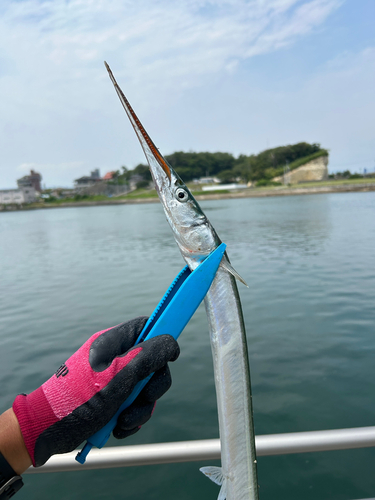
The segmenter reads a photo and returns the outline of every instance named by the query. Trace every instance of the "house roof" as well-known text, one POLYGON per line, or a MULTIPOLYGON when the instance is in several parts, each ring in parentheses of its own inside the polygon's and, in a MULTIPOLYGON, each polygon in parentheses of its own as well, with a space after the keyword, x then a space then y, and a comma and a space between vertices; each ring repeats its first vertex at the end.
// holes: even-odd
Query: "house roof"
POLYGON ((89 176, 84 176, 82 177, 74 180, 77 182, 78 181, 84 181, 91 180, 93 179, 89 176))
POLYGON ((82 183, 86 182, 86 183, 90 182, 95 183, 102 180, 103 179, 97 178, 96 178, 89 176, 83 176, 83 177, 76 179, 75 180, 76 183, 82 183))
POLYGON ((112 171, 110 172, 108 172, 104 175, 103 180, 111 180, 113 178, 114 172, 112 171))

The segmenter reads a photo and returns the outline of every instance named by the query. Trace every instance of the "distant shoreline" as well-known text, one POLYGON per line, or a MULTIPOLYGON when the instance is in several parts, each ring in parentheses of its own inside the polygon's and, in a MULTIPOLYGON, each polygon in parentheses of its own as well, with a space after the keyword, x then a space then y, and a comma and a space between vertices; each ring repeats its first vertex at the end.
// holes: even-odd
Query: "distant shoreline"
MULTIPOLYGON (((288 196, 334 193, 361 192, 366 192, 375 191, 375 181, 374 183, 348 184, 343 185, 304 187, 275 187, 270 189, 262 188, 247 189, 230 193, 200 194, 194 197, 199 201, 211 200, 232 199, 257 198, 263 197, 288 196)), ((34 204, 29 206, 16 207, 0 209, 3 212, 23 210, 54 209, 54 208, 83 207, 113 205, 159 203, 159 198, 157 197, 143 198, 116 199, 110 198, 108 200, 96 201, 87 201, 52 204, 46 203, 38 205, 34 204)))

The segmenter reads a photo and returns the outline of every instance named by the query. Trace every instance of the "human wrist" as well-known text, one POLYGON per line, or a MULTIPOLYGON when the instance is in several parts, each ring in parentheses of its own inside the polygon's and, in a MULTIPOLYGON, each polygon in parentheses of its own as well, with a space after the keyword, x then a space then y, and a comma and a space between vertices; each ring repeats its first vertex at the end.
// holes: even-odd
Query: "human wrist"
POLYGON ((17 418, 12 408, 10 408, 1 415, 0 416, 0 451, 1 453, 9 464, 18 475, 22 474, 27 469, 33 464, 25 445, 17 418))

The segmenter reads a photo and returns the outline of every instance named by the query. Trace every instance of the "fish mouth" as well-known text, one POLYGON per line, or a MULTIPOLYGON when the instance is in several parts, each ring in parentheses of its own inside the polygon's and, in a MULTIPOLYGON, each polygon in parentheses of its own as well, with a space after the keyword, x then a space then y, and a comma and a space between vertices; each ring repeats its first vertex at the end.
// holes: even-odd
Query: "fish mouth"
MULTIPOLYGON (((106 68, 120 100, 129 118, 148 160, 151 160, 149 163, 154 166, 155 164, 152 160, 153 159, 164 172, 166 175, 170 184, 171 180, 171 170, 167 163, 153 142, 140 121, 126 97, 119 86, 108 64, 104 62, 106 68), (147 153, 151 153, 151 155, 147 153)), ((156 174, 151 167, 150 169, 152 174, 156 174)), ((157 175, 153 175, 155 179, 157 175)))

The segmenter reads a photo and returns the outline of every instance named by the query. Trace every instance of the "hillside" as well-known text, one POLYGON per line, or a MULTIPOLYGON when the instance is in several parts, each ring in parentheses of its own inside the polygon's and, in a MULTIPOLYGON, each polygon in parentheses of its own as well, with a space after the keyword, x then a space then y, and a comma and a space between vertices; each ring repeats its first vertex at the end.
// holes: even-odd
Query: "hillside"
MULTIPOLYGON (((186 182, 203 177, 218 177, 223 184, 240 178, 243 182, 256 181, 267 181, 283 173, 285 164, 289 165, 290 170, 296 169, 307 162, 320 156, 328 156, 328 151, 320 147, 320 144, 311 144, 302 142, 292 145, 282 146, 263 151, 257 155, 241 155, 236 158, 231 153, 217 152, 213 153, 207 152, 185 152, 179 151, 165 157, 168 162, 182 178, 186 182)), ((151 179, 147 165, 141 163, 133 170, 127 170, 124 166, 122 174, 118 173, 118 179, 126 181, 132 175, 137 174, 147 181, 151 179)))

